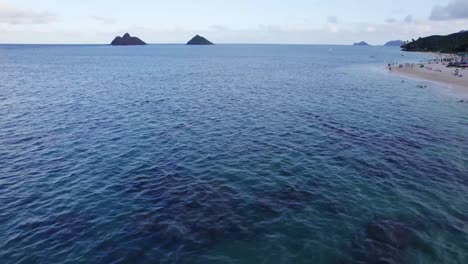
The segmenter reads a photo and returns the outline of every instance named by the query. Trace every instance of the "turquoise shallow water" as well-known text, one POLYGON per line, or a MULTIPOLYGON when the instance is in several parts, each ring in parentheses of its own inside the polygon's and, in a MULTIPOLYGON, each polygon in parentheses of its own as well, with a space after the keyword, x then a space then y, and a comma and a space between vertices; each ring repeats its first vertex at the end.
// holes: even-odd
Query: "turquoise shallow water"
POLYGON ((7 263, 468 263, 468 104, 458 103, 458 96, 430 82, 427 89, 415 88, 421 81, 407 80, 388 74, 381 66, 391 61, 424 59, 422 54, 402 54, 398 49, 379 47, 240 45, 223 45, 208 47, 161 45, 141 47, 77 46, 0 46, 0 258, 7 263))

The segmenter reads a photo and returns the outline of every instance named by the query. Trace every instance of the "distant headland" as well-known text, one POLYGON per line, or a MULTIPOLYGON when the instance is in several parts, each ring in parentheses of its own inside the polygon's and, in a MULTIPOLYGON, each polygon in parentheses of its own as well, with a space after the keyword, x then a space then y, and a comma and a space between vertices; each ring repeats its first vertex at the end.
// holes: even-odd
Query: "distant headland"
POLYGON ((354 45, 352 46, 370 46, 367 42, 363 41, 361 42, 352 44, 354 45))
POLYGON ((141 45, 147 45, 145 42, 140 39, 136 37, 132 37, 129 33, 126 33, 123 37, 117 36, 111 43, 112 46, 122 46, 141 45))
POLYGON ((384 46, 396 47, 400 47, 405 44, 405 42, 401 40, 395 40, 387 42, 384 46))
POLYGON ((460 32, 445 36, 431 36, 414 40, 403 45, 402 48, 405 51, 433 52, 451 53, 468 52, 468 31, 460 31, 460 32))
POLYGON ((201 36, 197 35, 196 36, 192 38, 188 43, 187 41, 187 45, 214 45, 214 44, 205 38, 201 36))

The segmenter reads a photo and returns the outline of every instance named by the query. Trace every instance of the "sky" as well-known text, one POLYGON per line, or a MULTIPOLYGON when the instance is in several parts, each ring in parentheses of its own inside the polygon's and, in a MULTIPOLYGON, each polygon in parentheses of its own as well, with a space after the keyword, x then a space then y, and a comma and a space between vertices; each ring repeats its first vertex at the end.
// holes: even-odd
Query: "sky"
POLYGON ((468 0, 362 0, 356 1, 342 0, 178 0, 27 0, 0 0, 0 43, 67 44, 106 44, 111 42, 114 37, 128 32, 150 43, 185 43, 197 33, 216 43, 310 44, 351 44, 355 42, 366 41, 371 44, 379 45, 391 40, 405 40, 432 35, 444 35, 468 29, 468 0))

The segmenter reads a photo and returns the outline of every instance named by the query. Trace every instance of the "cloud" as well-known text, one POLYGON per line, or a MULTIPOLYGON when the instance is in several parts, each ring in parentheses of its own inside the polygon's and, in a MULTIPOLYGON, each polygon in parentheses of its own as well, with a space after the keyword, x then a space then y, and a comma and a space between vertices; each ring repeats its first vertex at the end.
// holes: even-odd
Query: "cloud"
POLYGON ((217 31, 229 31, 232 30, 228 27, 221 25, 212 25, 211 24, 210 29, 217 31))
POLYGON ((285 29, 278 25, 264 25, 262 24, 258 26, 259 30, 267 32, 281 32, 285 31, 285 29))
POLYGON ((367 28, 366 26, 366 31, 370 33, 373 33, 377 31, 376 27, 372 26, 368 26, 367 28))
POLYGON ((433 7, 430 17, 430 20, 440 21, 445 20, 464 19, 468 19, 468 1, 466 0, 454 0, 445 6, 438 5, 433 7))
POLYGON ((410 15, 409 15, 405 17, 404 20, 405 23, 412 23, 413 21, 413 17, 410 15))
POLYGON ((200 28, 187 28, 171 27, 156 29, 152 27, 107 27, 90 31, 86 31, 79 28, 71 29, 42 30, 35 27, 14 27, 6 25, 0 25, 0 43, 50 43, 51 38, 57 44, 94 44, 98 43, 108 44, 116 35, 120 35, 124 32, 129 32, 141 38, 149 43, 185 43, 197 33, 216 43, 241 43, 262 44, 266 43, 287 44, 351 44, 363 40, 369 43, 377 44, 396 39, 406 40, 431 35, 442 35, 452 33, 461 29, 468 29, 468 20, 432 22, 425 20, 415 20, 410 24, 406 24, 402 19, 390 24, 383 21, 379 24, 354 23, 342 24, 328 24, 323 27, 289 27, 274 25, 253 26, 245 28, 239 27, 231 27, 227 30, 216 30, 212 27, 200 28), (339 33, 335 33, 334 26, 339 26, 339 33))
POLYGON ((326 27, 326 31, 330 33, 338 33, 339 31, 339 27, 335 24, 330 24, 330 25, 326 27))
POLYGON ((333 24, 337 24, 338 22, 338 18, 335 16, 329 16, 327 19, 328 23, 333 24))
POLYGON ((114 19, 110 18, 103 17, 99 16, 91 16, 90 18, 104 24, 114 24, 117 22, 114 19))
POLYGON ((389 18, 385 20, 385 22, 391 24, 392 23, 396 23, 397 22, 396 19, 392 18, 389 18))
POLYGON ((10 4, 6 1, 0 0, 0 23, 5 24, 17 25, 22 24, 45 24, 50 23, 56 20, 56 16, 47 12, 35 12, 30 10, 26 10, 20 9, 10 4))

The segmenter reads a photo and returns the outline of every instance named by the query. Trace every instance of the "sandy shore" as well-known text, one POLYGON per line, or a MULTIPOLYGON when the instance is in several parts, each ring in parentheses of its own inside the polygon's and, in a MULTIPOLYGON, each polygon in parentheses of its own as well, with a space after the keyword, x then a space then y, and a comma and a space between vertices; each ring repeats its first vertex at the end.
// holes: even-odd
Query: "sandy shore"
POLYGON ((401 68, 397 65, 392 67, 391 72, 396 73, 403 76, 431 81, 435 82, 451 87, 458 89, 464 92, 468 93, 468 69, 458 69, 458 75, 455 76, 456 68, 447 68, 445 63, 438 62, 440 63, 421 63, 407 64, 403 64, 401 68), (422 64, 425 67, 421 67, 422 64))

